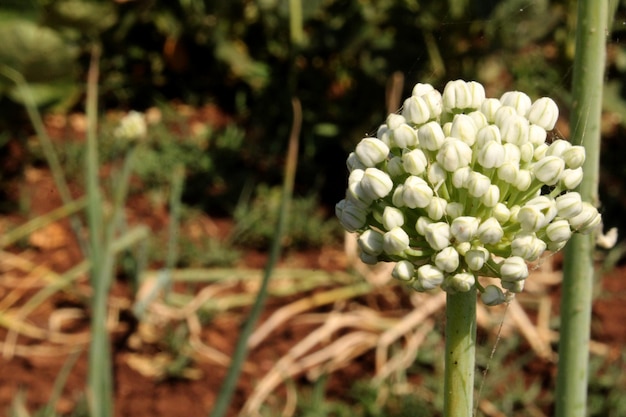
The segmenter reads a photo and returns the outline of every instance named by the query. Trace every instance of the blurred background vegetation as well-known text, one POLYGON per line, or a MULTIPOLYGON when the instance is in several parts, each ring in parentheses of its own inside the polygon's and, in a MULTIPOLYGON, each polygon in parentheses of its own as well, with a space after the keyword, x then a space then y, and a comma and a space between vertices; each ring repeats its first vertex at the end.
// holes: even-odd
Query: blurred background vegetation
MULTIPOLYGON (((343 197, 346 181, 345 156, 364 135, 372 134, 397 103, 387 93, 400 85, 399 97, 407 96, 416 82, 430 83, 439 89, 455 78, 474 79, 484 84, 490 97, 517 88, 536 98, 547 94, 559 103, 562 114, 555 135, 568 138, 575 0, 426 0, 302 0, 304 41, 293 46, 289 33, 289 0, 0 0, 0 210, 4 213, 30 214, 19 189, 27 167, 46 167, 46 155, 34 133, 24 106, 26 98, 9 74, 14 70, 28 82, 33 100, 43 114, 67 178, 73 186, 83 189, 85 146, 80 114, 84 112, 87 73, 93 43, 101 44, 99 145, 103 172, 111 172, 104 184, 112 195, 122 158, 134 148, 138 158, 128 199, 140 215, 159 217, 163 213, 153 207, 166 206, 173 171, 182 163, 186 173, 177 263, 184 267, 234 265, 243 248, 264 250, 274 234, 287 143, 292 121, 291 97, 299 97, 303 111, 298 169, 285 246, 303 249, 339 242, 342 233, 333 218, 333 205, 343 197), (125 113, 140 111, 149 125, 144 140, 123 140, 115 133, 125 113), (205 214, 233 220, 231 229, 208 234, 193 229, 205 214), (69 124, 77 129, 57 128, 69 124)), ((609 37, 600 193, 606 226, 626 230, 626 202, 624 198, 626 111, 626 0, 616 0, 617 13, 609 37)), ((609 368, 607 382, 598 377, 592 385, 593 415, 623 415, 625 405, 611 406, 621 398, 612 381, 623 377, 619 367, 609 368)), ((311 407, 303 405, 302 416, 353 415, 355 408, 320 411, 316 395, 324 390, 322 384, 311 391, 311 407)), ((406 415, 404 409, 379 409, 374 402, 361 415, 406 415)), ((165 259, 168 248, 160 242, 150 242, 150 261, 165 259)), ((422 366, 432 366, 436 359, 419 357, 415 366, 417 375, 436 374, 422 366)), ((132 274, 137 256, 124 255, 121 274, 132 274)), ((515 397, 536 401, 522 385, 515 388, 515 397)), ((517 378, 527 364, 520 362, 505 375, 517 378)), ((164 242, 169 232, 159 223, 154 234, 164 242)), ((354 395, 362 400, 374 394, 357 386, 354 395)), ((436 352, 442 341, 434 340, 423 352, 436 352)), ((503 347, 498 354, 519 350, 515 339, 511 348, 503 347)), ((436 415, 430 404, 423 404, 424 415, 436 415)), ((506 386, 509 380, 494 381, 492 387, 506 386)))
MULTIPOLYGON (((185 139, 178 150, 165 139, 155 158, 184 158, 190 168, 185 198, 187 203, 222 214, 232 215, 244 189, 278 184, 291 119, 290 100, 296 94, 302 102, 304 111, 297 193, 306 196, 316 195, 327 208, 342 197, 345 175, 343 166, 347 150, 365 134, 373 132, 385 116, 385 90, 394 73, 404 76, 404 97, 416 82, 428 82, 440 88, 449 79, 464 78, 482 81, 492 96, 515 87, 534 96, 550 95, 559 101, 567 117, 572 55, 572 0, 494 0, 477 2, 397 0, 308 0, 303 3, 304 41, 295 47, 289 44, 289 1, 145 0, 3 0, 0 11, 0 62, 20 72, 31 86, 37 104, 47 111, 67 112, 81 108, 90 43, 102 43, 101 86, 103 108, 144 110, 178 101, 195 107, 210 106, 219 114, 213 129, 195 142, 185 139)), ((625 33, 623 6, 613 26, 607 87, 607 110, 614 114, 607 126, 607 135, 618 139, 624 133, 626 53, 620 40, 625 33)), ((0 75, 0 146, 6 160, 8 141, 23 143, 27 127, 20 104, 23 100, 13 83, 0 75)), ((619 152, 605 152, 606 183, 602 190, 608 222, 619 221, 612 215, 623 208, 617 200, 624 168, 613 159, 619 152)), ((3 163, 2 181, 19 171, 19 165, 3 163)), ((616 140, 604 146, 619 146, 616 140)))

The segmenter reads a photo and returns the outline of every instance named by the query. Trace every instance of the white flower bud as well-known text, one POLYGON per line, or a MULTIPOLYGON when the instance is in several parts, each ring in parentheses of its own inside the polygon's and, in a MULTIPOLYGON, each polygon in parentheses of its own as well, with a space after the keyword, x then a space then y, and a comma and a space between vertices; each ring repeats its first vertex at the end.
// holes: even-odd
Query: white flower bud
POLYGON ((500 127, 503 142, 510 143, 519 146, 529 141, 529 124, 526 118, 516 115, 507 118, 500 127))
POLYGON ((487 191, 481 198, 481 203, 486 207, 492 208, 496 206, 500 199, 500 190, 498 186, 493 184, 489 186, 487 191))
POLYGON ((516 145, 511 143, 504 143, 503 145, 505 152, 505 161, 508 162, 518 165, 521 159, 521 152, 520 147, 516 145))
POLYGON ((368 265, 376 265, 379 261, 377 256, 376 255, 372 255, 362 251, 359 253, 359 257, 362 262, 368 265))
POLYGON ((415 275, 415 270, 414 266, 411 262, 406 260, 402 260, 397 263, 394 267, 391 274, 393 278, 403 281, 412 281, 415 275))
POLYGON ((452 219, 454 219, 463 215, 464 207, 465 206, 461 203, 457 202, 449 202, 446 207, 446 215, 452 219))
POLYGON ((457 242, 468 242, 472 240, 476 234, 480 223, 479 219, 475 217, 467 216, 462 216, 454 219, 451 224, 450 229, 451 234, 455 238, 457 242))
POLYGON ((512 107, 516 110, 517 114, 521 116, 526 116, 531 107, 532 102, 529 96, 522 92, 518 91, 510 91, 505 93, 500 97, 500 102, 504 105, 512 107))
POLYGON ((595 229, 595 227, 599 225, 601 221, 601 217, 596 208, 587 202, 583 202, 581 212, 577 215, 569 219, 569 222, 573 230, 580 233, 585 234, 589 233, 595 229))
POLYGON ((580 194, 577 192, 569 192, 556 198, 556 205, 558 216, 563 217, 561 218, 569 219, 581 213, 582 209, 582 200, 580 194))
POLYGON ((383 250, 383 234, 377 231, 372 229, 368 229, 360 235, 357 241, 358 245, 362 251, 368 254, 376 256, 381 254, 383 250))
POLYGON ((402 158, 398 156, 393 156, 387 163, 387 169, 388 174, 392 177, 400 177, 405 175, 406 171, 404 170, 402 158))
POLYGON ((461 243, 456 243, 455 249, 456 249, 459 254, 459 255, 464 256, 472 249, 472 246, 470 242, 459 242, 461 243))
POLYGON ((566 246, 567 242, 568 241, 562 241, 560 242, 548 242, 547 249, 551 252, 555 253, 561 250, 566 246))
POLYGON ((418 234, 424 236, 426 232, 426 227, 431 224, 435 222, 434 221, 428 217, 422 216, 421 215, 416 222, 415 228, 418 234))
POLYGON ((494 306, 502 304, 507 301, 506 297, 503 292, 498 286, 494 285, 487 285, 481 295, 481 299, 484 304, 488 306, 494 306))
POLYGON ((412 95, 415 96, 419 97, 429 92, 434 90, 434 88, 432 85, 425 83, 418 83, 413 87, 412 91, 412 95))
POLYGON ((465 261, 469 269, 474 271, 478 271, 483 268, 484 264, 488 260, 489 256, 489 252, 483 247, 478 248, 469 250, 464 254, 465 261))
POLYGON ((440 124, 436 121, 432 121, 420 126, 417 132, 420 145, 424 148, 431 151, 435 151, 439 149, 442 145, 444 141, 445 137, 444 133, 440 124))
POLYGON ((446 171, 453 172, 458 169, 469 165, 472 159, 472 150, 466 143, 456 138, 449 137, 444 140, 444 142, 437 153, 436 160, 446 171))
POLYGON ((377 133, 376 137, 389 147, 391 147, 392 143, 391 137, 392 135, 392 131, 388 128, 386 124, 381 125, 386 127, 384 128, 386 129, 380 129, 380 127, 378 131, 382 133, 377 133))
POLYGON ((466 292, 470 290, 474 286, 475 282, 475 277, 472 273, 461 272, 463 273, 458 273, 451 276, 446 280, 446 287, 452 288, 454 291, 461 292, 466 292))
POLYGON ((388 127, 388 129, 393 131, 394 130, 399 127, 403 124, 406 124, 406 119, 402 116, 398 114, 392 113, 390 113, 387 118, 386 123, 388 127))
POLYGON ((508 281, 501 281, 501 283, 502 287, 511 293, 521 293, 523 290, 525 281, 523 280, 519 280, 521 281, 506 282, 508 281))
POLYGON ((569 190, 572 190, 579 186, 583 179, 583 172, 582 167, 579 167, 575 169, 565 169, 562 174, 561 178, 561 182, 564 187, 569 190))
POLYGON ((466 109, 471 107, 472 99, 471 92, 468 83, 462 80, 449 81, 444 88, 442 96, 443 106, 445 111, 451 112, 455 109, 466 109))
POLYGON ((480 107, 480 111, 485 115, 489 123, 495 123, 495 116, 498 109, 503 106, 499 99, 492 98, 488 98, 483 101, 480 107))
POLYGON ((378 127, 376 137, 380 139, 382 135, 383 135, 388 132, 390 132, 390 130, 387 124, 383 123, 378 127))
POLYGON ((554 156, 561 157, 567 150, 571 149, 572 145, 567 141, 561 139, 557 139, 550 144, 546 152, 546 156, 554 156))
POLYGON ((348 179, 348 183, 349 185, 357 183, 360 183, 363 178, 365 171, 362 169, 354 169, 349 175, 348 179))
POLYGON ((393 130, 391 135, 393 143, 396 147, 401 148, 411 148, 416 146, 418 142, 417 134, 416 130, 406 124, 404 124, 393 130))
POLYGON ((417 273, 417 278, 421 288, 424 290, 431 290, 439 286, 443 282, 444 278, 443 272, 434 266, 427 264, 418 268, 417 273))
POLYGON ((523 280, 527 278, 529 273, 528 268, 526 262, 522 257, 516 256, 512 256, 505 259, 500 265, 500 277, 501 281, 506 282, 513 282, 523 280))
POLYGON ((535 101, 532 105, 528 114, 528 118, 530 122, 538 125, 549 131, 553 129, 558 118, 559 112, 558 107, 554 101, 546 96, 535 101))
POLYGON ((555 185, 559 180, 565 168, 565 164, 563 160, 556 156, 547 156, 538 161, 532 166, 532 170, 536 178, 543 183, 550 185, 555 185))
POLYGON ((474 123, 476 127, 477 131, 484 127, 486 127, 489 123, 486 117, 481 111, 477 110, 467 114, 474 122, 474 123))
POLYGON ((478 149, 477 159, 478 163, 483 167, 488 169, 493 168, 497 168, 503 165, 505 161, 505 151, 503 146, 499 143, 495 141, 488 141, 483 147, 478 149))
POLYGON ((396 207, 403 207, 405 206, 403 198, 404 187, 402 183, 395 188, 393 193, 392 196, 392 204, 396 207))
POLYGON ((414 124, 419 125, 424 123, 430 119, 430 112, 427 103, 422 98, 413 95, 405 100, 403 104, 402 112, 402 116, 409 122, 414 124))
POLYGON ((520 157, 522 162, 531 162, 534 156, 534 146, 529 142, 526 143, 520 146, 520 157))
POLYGON ((537 231, 543 227, 549 222, 545 220, 545 215, 535 206, 530 205, 526 205, 520 209, 517 218, 521 226, 522 230, 529 232, 533 232, 537 231))
POLYGON ((530 186, 532 182, 532 176, 529 170, 522 169, 517 172, 517 174, 514 185, 518 191, 526 191, 530 186))
POLYGON ((452 178, 452 183, 454 187, 459 189, 462 188, 467 188, 470 177, 473 172, 470 167, 466 166, 458 169, 453 173, 452 178))
POLYGON ((383 237, 383 251, 388 254, 392 255, 399 254, 409 247, 409 237, 407 233, 400 227, 396 227, 391 230, 385 233, 383 237))
POLYGON ((465 114, 458 114, 454 116, 450 132, 450 136, 454 137, 461 140, 471 147, 476 141, 476 135, 477 129, 475 124, 471 117, 465 114))
POLYGON ((409 173, 413 175, 421 175, 426 169, 428 163, 427 159, 425 155, 421 149, 414 149, 410 151, 403 154, 402 159, 404 170, 409 173))
POLYGON ((436 255, 434 260, 437 267, 441 270, 449 273, 454 271, 458 268, 460 263, 459 256, 458 252, 452 247, 448 246, 442 250, 436 255))
POLYGON ((596 239, 596 245, 604 249, 610 249, 614 248, 617 242, 618 236, 618 230, 615 226, 607 231, 606 234, 601 232, 597 234, 596 239))
POLYGON ((440 220, 446 213, 446 208, 448 203, 445 199, 435 196, 431 200, 427 208, 428 217, 434 220, 440 220))
POLYGON ((491 142, 495 142, 501 145, 501 136, 499 128, 495 125, 491 124, 483 127, 477 132, 476 137, 476 141, 475 146, 479 149, 491 142))
POLYGON ((146 136, 147 132, 147 125, 146 118, 143 113, 135 111, 131 111, 120 120, 119 126, 114 130, 114 134, 117 138, 130 141, 140 139, 146 136))
POLYGON ((512 255, 520 257, 528 261, 533 261, 539 258, 543 254, 546 249, 546 243, 542 240, 536 237, 534 233, 518 233, 511 243, 512 255))
POLYGON ((446 137, 450 136, 451 129, 452 123, 450 122, 448 122, 443 124, 442 129, 446 137))
POLYGON ((424 208, 428 206, 433 195, 433 191, 426 181, 419 177, 415 176, 409 176, 405 181, 403 185, 402 199, 405 205, 410 208, 424 208))
POLYGON ((386 230, 390 230, 394 228, 403 226, 405 221, 403 212, 399 209, 391 206, 386 206, 383 212, 382 219, 383 226, 386 230))
POLYGON ((379 139, 375 138, 363 138, 356 147, 355 152, 361 162, 368 167, 373 167, 386 159, 389 153, 389 147, 379 139))
POLYGON ((529 130, 529 142, 534 145, 537 146, 545 143, 547 137, 547 133, 545 129, 540 126, 535 124, 531 124, 529 130))
POLYGON ((427 178, 431 185, 436 186, 442 182, 446 180, 447 174, 445 170, 436 161, 429 166, 428 171, 427 178))
POLYGON ((564 152, 562 156, 568 168, 572 169, 576 169, 582 167, 586 158, 586 154, 584 146, 573 146, 564 152))
POLYGON ((430 113, 430 118, 432 119, 436 118, 440 116, 443 110, 443 106, 441 93, 434 89, 422 95, 421 98, 425 101, 430 113))
POLYGON ((479 109, 484 101, 486 97, 485 91, 483 85, 475 81, 469 81, 467 84, 469 89, 471 98, 471 102, 468 108, 475 109, 479 109))
POLYGON ((451 236, 450 227, 447 223, 443 222, 438 222, 427 225, 424 229, 424 236, 428 244, 435 250, 441 250, 450 245, 450 240, 451 236))
POLYGON ((364 170, 366 167, 360 160, 356 154, 355 152, 351 152, 348 156, 346 163, 349 172, 351 172, 355 170, 355 169, 359 169, 364 170))
POLYGON ((467 188, 470 195, 474 197, 479 198, 483 196, 489 189, 491 183, 488 177, 480 173, 471 170, 467 183, 467 188))
POLYGON ((548 148, 549 150, 549 145, 545 144, 547 143, 543 143, 538 145, 534 148, 533 159, 537 161, 543 159, 546 155, 548 148))
POLYGON ((365 224, 367 213, 365 209, 359 207, 347 200, 344 199, 335 205, 335 213, 343 228, 350 232, 353 232, 362 228, 365 224))
POLYGON ((568 220, 562 219, 560 220, 556 220, 548 225, 546 229, 546 234, 551 242, 563 242, 569 240, 572 234, 568 220))
POLYGON ((518 165, 512 162, 506 162, 498 168, 497 175, 499 179, 509 184, 514 184, 517 178, 519 171, 518 165))
POLYGON ((481 243, 486 244, 498 244, 502 239, 504 235, 504 232, 501 225, 496 218, 490 217, 481 223, 477 231, 478 237, 481 243))
POLYGON ((494 121, 495 125, 501 129, 503 126, 510 118, 518 116, 516 110, 509 106, 502 106, 498 108, 494 116, 494 121))
POLYGON ((526 202, 526 206, 534 206, 538 208, 545 215, 547 223, 552 221, 557 215, 556 201, 552 198, 548 196, 544 195, 540 195, 526 202))
POLYGON ((508 207, 503 203, 497 203, 495 207, 492 210, 492 214, 495 219, 501 224, 505 223, 510 219, 511 215, 511 213, 508 207))
POLYGON ((352 203, 360 207, 365 208, 371 205, 372 201, 373 201, 370 197, 362 188, 360 182, 349 183, 346 193, 346 198, 352 203))
POLYGON ((388 174, 376 168, 367 168, 363 177, 360 183, 362 191, 373 200, 375 200, 387 196, 391 191, 393 187, 393 182, 388 174))

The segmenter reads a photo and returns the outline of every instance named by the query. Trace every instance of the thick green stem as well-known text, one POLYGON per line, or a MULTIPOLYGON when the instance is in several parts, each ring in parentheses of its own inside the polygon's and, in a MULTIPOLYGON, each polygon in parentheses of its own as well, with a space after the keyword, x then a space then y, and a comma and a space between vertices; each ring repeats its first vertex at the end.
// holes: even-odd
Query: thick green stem
MULTIPOLYGON (((565 255, 558 370, 556 393, 556 417, 582 417, 586 415, 590 327, 594 270, 593 263, 594 235, 574 235, 565 250, 565 255)), ((578 4, 576 40, 576 56, 574 64, 573 85, 573 98, 571 118, 572 144, 584 145, 586 149, 586 160, 583 168, 585 176, 578 190, 585 201, 597 202, 597 189, 599 174, 600 130, 603 82, 606 50, 605 46, 608 15, 608 1, 580 0, 578 4)))
POLYGON ((473 400, 475 357, 476 327, 476 288, 474 287, 466 293, 448 294, 446 307, 445 352, 444 406, 444 417, 471 417, 473 410, 473 400))

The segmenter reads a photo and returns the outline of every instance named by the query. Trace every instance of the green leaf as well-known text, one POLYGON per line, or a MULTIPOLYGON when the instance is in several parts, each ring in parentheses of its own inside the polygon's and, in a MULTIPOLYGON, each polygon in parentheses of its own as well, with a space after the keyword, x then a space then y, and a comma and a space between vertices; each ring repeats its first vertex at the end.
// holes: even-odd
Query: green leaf
POLYGON ((232 73, 238 78, 242 79, 252 87, 256 89, 262 89, 269 82, 270 74, 269 68, 266 64, 254 60, 249 54, 244 44, 231 41, 225 41, 223 40, 217 43, 216 54, 217 58, 228 64, 232 73))
POLYGON ((53 26, 60 25, 76 29, 93 35, 102 32, 115 24, 118 19, 116 9, 113 2, 99 2, 79 0, 59 0, 52 3, 51 7, 47 10, 47 14, 46 18, 47 22, 53 26))
POLYGON ((59 33, 49 28, 39 26, 32 22, 25 20, 15 20, 0 25, 0 62, 18 72, 29 82, 47 82, 68 77, 75 62, 77 51, 73 46, 65 42, 59 33))
MULTIPOLYGON (((32 83, 28 86, 36 106, 41 107, 45 107, 53 105, 61 109, 70 107, 76 100, 80 89, 77 84, 71 81, 64 82, 48 83, 32 83)), ((14 101, 22 104, 26 104, 26 100, 21 89, 16 86, 12 86, 6 90, 6 95, 14 101)))

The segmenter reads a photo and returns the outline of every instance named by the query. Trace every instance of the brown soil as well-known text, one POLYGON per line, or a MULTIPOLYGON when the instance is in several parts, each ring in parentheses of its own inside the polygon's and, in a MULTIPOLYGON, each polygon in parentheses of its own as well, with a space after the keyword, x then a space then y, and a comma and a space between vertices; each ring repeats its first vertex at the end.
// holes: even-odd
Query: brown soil
MULTIPOLYGON (((82 257, 67 223, 64 219, 31 234, 29 240, 11 246, 10 252, 0 253, 0 308, 2 323, 0 330, 0 415, 4 415, 21 390, 30 413, 40 408, 50 399, 55 379, 75 348, 83 351, 69 375, 56 409, 60 413, 69 413, 77 407, 85 393, 89 315, 87 300, 91 293, 85 274, 71 288, 50 297, 25 318, 16 318, 15 314, 43 286, 41 270, 63 273, 78 264, 82 257), (7 323, 28 323, 44 330, 44 335, 18 336, 7 330, 7 323), (55 330, 68 339, 52 341, 46 332, 55 330), (53 317, 58 318, 58 329, 52 327, 53 317)), ((246 316, 247 308, 236 308, 214 317, 199 330, 198 338, 209 349, 190 352, 190 360, 175 375, 164 373, 162 364, 172 364, 173 354, 163 341, 183 320, 173 320, 166 324, 137 322, 131 311, 133 296, 129 283, 121 278, 114 283, 110 303, 114 319, 110 326, 113 350, 115 394, 115 415, 120 417, 169 416, 205 416, 211 410, 226 373, 224 359, 229 357, 237 340, 239 327, 246 316)), ((620 352, 626 342, 626 267, 619 267, 603 275, 594 308, 592 338, 606 347, 605 354, 610 356, 620 352)), ((316 325, 296 321, 283 324, 261 345, 252 350, 243 372, 229 415, 234 416, 260 380, 287 351, 309 334, 316 325)), ((54 184, 46 170, 28 169, 22 185, 30 202, 30 219, 61 205, 54 184)), ((281 262, 281 267, 328 271, 345 269, 347 262, 341 248, 324 248, 323 250, 287 254, 281 262)), ((343 396, 352 382, 372 376, 375 369, 374 351, 368 350, 333 374, 327 387, 332 396, 343 396)), ((164 229, 169 221, 166 207, 155 207, 139 196, 130 201, 127 214, 130 222, 148 224, 155 233, 164 229)), ((411 305, 405 293, 385 288, 360 299, 358 303, 386 312, 410 311, 411 305)), ((244 255, 237 268, 264 268, 266 253, 250 251, 244 255)), ((209 233, 222 236, 231 224, 228 220, 216 220, 208 218, 201 219, 209 233)), ((0 217, 0 233, 26 220, 16 215, 0 217)), ((295 299, 269 299, 263 320, 287 302, 295 299)), ((532 372, 554 375, 554 363, 543 360, 532 372)), ((270 400, 284 401, 285 387, 280 385, 270 400)), ((240 285, 227 290, 236 293, 250 292, 251 288, 240 285)), ((203 287, 192 286, 177 289, 198 293, 203 287)), ((548 288, 553 299, 558 296, 558 285, 548 288)), ((551 307, 554 313, 559 309, 556 298, 551 307)), ((307 383, 303 377, 296 382, 307 383)))

